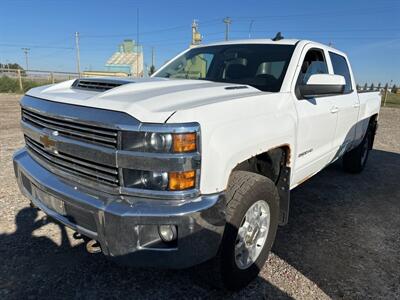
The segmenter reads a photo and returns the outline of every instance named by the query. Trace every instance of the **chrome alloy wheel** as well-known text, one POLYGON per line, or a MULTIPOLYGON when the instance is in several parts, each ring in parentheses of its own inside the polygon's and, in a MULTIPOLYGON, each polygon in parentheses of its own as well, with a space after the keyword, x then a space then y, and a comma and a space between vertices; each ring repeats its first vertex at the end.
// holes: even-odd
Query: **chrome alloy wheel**
POLYGON ((263 248, 267 238, 270 224, 270 209, 268 203, 263 200, 259 200, 252 205, 247 211, 242 221, 236 238, 235 247, 235 260, 236 264, 239 269, 247 269, 257 260, 263 248))

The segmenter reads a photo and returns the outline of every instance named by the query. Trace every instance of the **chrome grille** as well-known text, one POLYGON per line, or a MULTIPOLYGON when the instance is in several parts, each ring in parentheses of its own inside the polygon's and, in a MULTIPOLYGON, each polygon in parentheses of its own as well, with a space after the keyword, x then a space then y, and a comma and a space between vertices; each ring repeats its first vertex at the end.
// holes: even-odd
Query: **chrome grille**
POLYGON ((36 112, 22 108, 22 118, 25 122, 41 129, 46 128, 57 132, 61 135, 75 138, 76 139, 116 149, 118 144, 118 134, 117 130, 94 126, 64 119, 40 114, 36 112))
POLYGON ((117 186, 119 185, 118 169, 113 167, 106 166, 101 164, 75 157, 65 153, 59 152, 56 154, 50 151, 46 150, 44 146, 40 143, 25 135, 25 140, 27 147, 31 152, 35 156, 39 159, 39 162, 44 160, 47 164, 72 174, 88 179, 102 182, 110 185, 117 186))

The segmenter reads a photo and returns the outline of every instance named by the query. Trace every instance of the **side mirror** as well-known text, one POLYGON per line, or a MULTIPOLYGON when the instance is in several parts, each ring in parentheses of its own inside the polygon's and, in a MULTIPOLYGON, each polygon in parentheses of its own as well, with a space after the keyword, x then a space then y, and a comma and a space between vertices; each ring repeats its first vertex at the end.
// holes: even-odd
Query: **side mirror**
POLYGON ((342 75, 324 74, 312 74, 309 78, 305 84, 299 86, 299 91, 302 97, 308 98, 309 97, 313 97, 323 95, 335 95, 344 93, 345 84, 345 79, 342 75))

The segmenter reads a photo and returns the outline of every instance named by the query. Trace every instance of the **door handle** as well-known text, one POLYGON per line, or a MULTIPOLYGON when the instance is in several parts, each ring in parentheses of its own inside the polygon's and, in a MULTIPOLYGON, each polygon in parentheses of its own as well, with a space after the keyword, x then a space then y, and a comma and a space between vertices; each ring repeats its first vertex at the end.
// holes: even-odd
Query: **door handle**
POLYGON ((353 105, 354 108, 359 108, 360 107, 360 103, 359 102, 355 102, 353 105))
POLYGON ((331 113, 333 114, 338 112, 339 110, 340 109, 336 106, 333 106, 330 110, 331 113))

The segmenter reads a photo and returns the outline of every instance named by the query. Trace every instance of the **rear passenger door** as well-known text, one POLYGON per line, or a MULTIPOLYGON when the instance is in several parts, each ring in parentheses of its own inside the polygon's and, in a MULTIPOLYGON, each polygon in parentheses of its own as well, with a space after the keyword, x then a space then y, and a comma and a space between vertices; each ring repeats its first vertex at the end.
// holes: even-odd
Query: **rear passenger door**
POLYGON ((354 141, 356 132, 356 125, 358 118, 360 104, 357 92, 354 88, 354 84, 351 75, 350 67, 346 58, 342 55, 329 51, 329 56, 332 67, 333 74, 344 76, 346 82, 344 94, 332 97, 334 104, 338 111, 338 120, 335 135, 333 142, 333 148, 335 151, 335 158, 339 157, 343 154, 345 150, 352 146, 352 142, 354 141))

